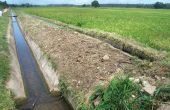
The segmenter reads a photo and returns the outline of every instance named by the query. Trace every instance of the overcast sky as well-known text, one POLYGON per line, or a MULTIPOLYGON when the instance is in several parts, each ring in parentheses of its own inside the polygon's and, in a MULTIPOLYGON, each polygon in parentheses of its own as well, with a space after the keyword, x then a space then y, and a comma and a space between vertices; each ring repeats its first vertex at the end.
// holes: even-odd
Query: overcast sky
MULTIPOLYGON (((8 3, 13 4, 29 3, 34 4, 44 5, 45 4, 90 4, 92 0, 6 0, 8 3)), ((149 4, 154 3, 158 1, 168 3, 170 3, 170 0, 98 0, 100 4, 101 3, 106 3, 104 4, 109 3, 118 3, 122 4, 121 3, 125 4, 129 3, 130 4, 142 3, 143 4, 149 4)), ((0 1, 4 1, 5 0, 0 0, 0 1)))

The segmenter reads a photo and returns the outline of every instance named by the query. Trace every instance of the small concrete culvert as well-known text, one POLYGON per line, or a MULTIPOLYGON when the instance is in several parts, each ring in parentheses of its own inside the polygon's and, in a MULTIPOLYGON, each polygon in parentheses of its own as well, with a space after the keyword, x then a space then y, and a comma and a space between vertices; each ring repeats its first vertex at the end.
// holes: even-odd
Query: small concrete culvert
POLYGON ((54 96, 51 95, 49 90, 48 89, 47 84, 46 84, 41 71, 36 61, 30 48, 24 38, 17 21, 15 16, 13 17, 12 18, 12 25, 13 33, 15 40, 16 49, 19 62, 21 71, 22 77, 26 91, 27 97, 27 101, 18 109, 25 110, 72 110, 72 108, 70 104, 61 96, 60 95, 54 96))

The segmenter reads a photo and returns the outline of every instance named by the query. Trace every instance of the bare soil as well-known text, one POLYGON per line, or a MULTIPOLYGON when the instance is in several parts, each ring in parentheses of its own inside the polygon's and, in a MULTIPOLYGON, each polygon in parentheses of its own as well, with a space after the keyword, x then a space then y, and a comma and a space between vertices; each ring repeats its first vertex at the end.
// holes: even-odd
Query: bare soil
POLYGON ((28 16, 20 17, 20 21, 22 25, 23 31, 25 33, 26 37, 30 37, 34 42, 40 46, 40 47, 50 58, 57 66, 57 71, 60 75, 65 77, 67 80, 70 86, 86 94, 88 94, 95 86, 100 81, 106 81, 116 73, 121 70, 125 73, 131 73, 137 76, 142 74, 140 73, 144 71, 145 70, 142 70, 136 62, 134 62, 133 57, 119 50, 114 48, 110 45, 97 39, 89 37, 89 36, 82 34, 76 32, 72 30, 66 28, 60 27, 55 26, 41 20, 28 16), (102 58, 105 56, 109 56, 109 59, 105 60, 102 58))

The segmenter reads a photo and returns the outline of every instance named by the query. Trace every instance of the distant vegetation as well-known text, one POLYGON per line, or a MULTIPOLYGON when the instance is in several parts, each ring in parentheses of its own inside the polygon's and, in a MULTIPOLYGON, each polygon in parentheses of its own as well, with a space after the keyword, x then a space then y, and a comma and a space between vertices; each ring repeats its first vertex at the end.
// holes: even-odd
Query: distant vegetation
POLYGON ((8 5, 6 1, 5 2, 1 2, 0 0, 0 10, 4 8, 8 7, 8 5))
POLYGON ((170 38, 170 11, 168 10, 143 9, 125 8, 77 8, 61 7, 55 8, 57 7, 42 7, 40 8, 20 8, 20 10, 26 13, 35 15, 47 18, 64 22, 70 24, 78 26, 84 28, 88 28, 101 30, 118 34, 123 36, 124 38, 133 39, 141 43, 147 47, 151 47, 158 50, 161 50, 170 52, 170 44, 169 46, 170 38))
POLYGON ((162 9, 170 9, 170 3, 157 2, 154 4, 100 4, 101 7, 120 7, 133 8, 149 8, 162 9))
POLYGON ((165 4, 161 2, 156 2, 153 6, 155 7, 153 8, 160 9, 170 9, 170 4, 165 4))
MULTIPOLYGON (((170 9, 170 3, 157 2, 153 4, 101 4, 96 0, 95 0, 90 4, 77 5, 71 4, 53 4, 43 5, 43 7, 49 6, 57 6, 62 7, 60 6, 69 7, 117 7, 132 8, 148 8, 163 9, 170 9)), ((42 7, 41 5, 34 5, 27 3, 19 5, 13 4, 9 5, 11 6, 16 7, 42 7)))
POLYGON ((92 1, 91 6, 94 7, 100 7, 100 5, 98 1, 97 0, 93 0, 95 1, 92 1))

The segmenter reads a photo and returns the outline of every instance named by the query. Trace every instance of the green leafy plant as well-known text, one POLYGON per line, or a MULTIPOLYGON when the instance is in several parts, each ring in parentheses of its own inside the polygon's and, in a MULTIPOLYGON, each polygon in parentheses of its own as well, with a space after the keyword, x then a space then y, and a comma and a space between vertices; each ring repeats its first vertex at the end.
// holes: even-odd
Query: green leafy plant
POLYGON ((80 21, 82 22, 77 22, 76 26, 81 27, 84 25, 84 22, 80 21))

